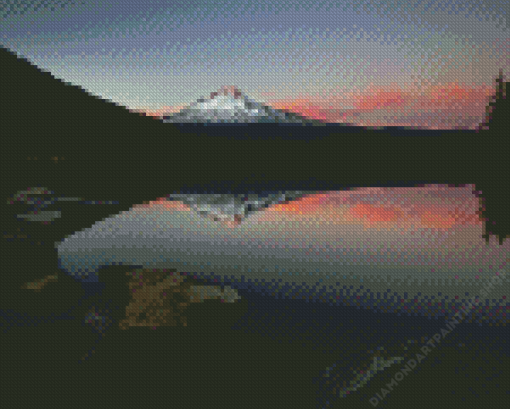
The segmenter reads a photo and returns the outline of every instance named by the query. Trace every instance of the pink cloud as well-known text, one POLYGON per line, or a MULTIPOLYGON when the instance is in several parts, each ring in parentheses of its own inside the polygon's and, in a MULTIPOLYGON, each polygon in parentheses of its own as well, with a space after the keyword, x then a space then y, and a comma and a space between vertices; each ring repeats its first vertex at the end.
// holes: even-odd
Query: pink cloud
POLYGON ((476 227, 481 228, 480 205, 479 199, 473 194, 474 185, 455 188, 444 185, 433 185, 433 186, 409 188, 359 188, 354 190, 333 192, 311 195, 289 203, 275 205, 267 209, 265 213, 268 218, 276 218, 280 215, 286 215, 294 220, 314 220, 314 218, 321 218, 330 222, 343 225, 362 224, 365 229, 394 229, 413 230, 417 227, 443 231, 455 228, 467 228, 476 227))
POLYGON ((494 95, 494 87, 485 85, 474 87, 469 87, 453 82, 440 85, 430 86, 419 92, 412 90, 406 90, 394 85, 389 87, 369 87, 361 92, 348 92, 321 100, 316 97, 303 97, 285 101, 277 100, 267 103, 275 108, 287 110, 317 119, 329 122, 355 122, 361 125, 383 126, 387 125, 402 126, 422 126, 434 128, 434 124, 427 123, 426 117, 437 117, 439 128, 448 128, 448 122, 461 118, 468 124, 483 119, 490 97, 494 95), (394 119, 391 123, 387 120, 381 120, 381 115, 394 119))

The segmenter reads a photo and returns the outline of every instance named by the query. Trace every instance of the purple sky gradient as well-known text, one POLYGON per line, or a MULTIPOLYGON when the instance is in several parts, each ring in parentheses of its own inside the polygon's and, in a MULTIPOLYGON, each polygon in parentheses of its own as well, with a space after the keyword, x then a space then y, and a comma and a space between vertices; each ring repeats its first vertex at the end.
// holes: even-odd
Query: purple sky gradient
POLYGON ((343 1, 315 2, 267 0, 254 2, 214 0, 170 1, 165 0, 123 1, 100 0, 50 1, 34 0, 27 4, 6 5, 0 12, 1 44, 69 83, 82 86, 91 93, 132 109, 143 109, 149 112, 175 111, 225 85, 235 85, 254 100, 331 121, 383 124, 413 123, 431 127, 468 126, 481 120, 499 70, 509 77, 508 1, 487 0, 449 1, 396 1, 391 0, 351 2, 343 1))

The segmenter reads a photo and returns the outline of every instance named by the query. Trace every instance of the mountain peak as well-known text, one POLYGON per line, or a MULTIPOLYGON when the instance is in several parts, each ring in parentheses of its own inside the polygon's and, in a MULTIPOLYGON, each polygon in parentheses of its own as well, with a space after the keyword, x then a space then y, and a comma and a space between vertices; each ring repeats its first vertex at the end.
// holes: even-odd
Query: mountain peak
POLYGON ((214 92, 211 93, 210 98, 211 99, 215 98, 217 96, 224 96, 231 97, 235 99, 241 99, 243 95, 240 89, 233 85, 223 85, 218 91, 214 92))
POLYGON ((311 122, 311 121, 296 114, 291 114, 265 105, 250 98, 234 85, 225 85, 215 92, 211 92, 209 98, 201 98, 191 104, 187 107, 176 113, 169 116, 163 116, 164 123, 221 123, 225 124, 232 123, 289 123, 302 125, 306 122, 311 122))

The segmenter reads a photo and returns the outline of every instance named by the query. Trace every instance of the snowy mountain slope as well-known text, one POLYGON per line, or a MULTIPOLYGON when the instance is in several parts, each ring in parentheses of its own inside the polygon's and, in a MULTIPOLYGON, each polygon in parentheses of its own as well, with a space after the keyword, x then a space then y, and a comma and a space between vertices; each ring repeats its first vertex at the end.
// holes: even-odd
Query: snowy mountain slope
POLYGON ((202 98, 191 104, 177 113, 172 115, 163 117, 163 122, 168 123, 281 123, 293 123, 297 124, 310 123, 314 121, 296 114, 274 109, 251 99, 234 86, 224 86, 216 92, 211 93, 209 98, 202 98))
POLYGON ((240 195, 236 194, 172 194, 168 195, 168 200, 178 200, 188 205, 198 213, 218 220, 228 220, 233 221, 237 220, 241 221, 255 212, 260 211, 274 204, 283 203, 287 201, 291 201, 296 200, 306 195, 316 193, 315 191, 286 191, 266 194, 251 194, 249 193, 240 195))

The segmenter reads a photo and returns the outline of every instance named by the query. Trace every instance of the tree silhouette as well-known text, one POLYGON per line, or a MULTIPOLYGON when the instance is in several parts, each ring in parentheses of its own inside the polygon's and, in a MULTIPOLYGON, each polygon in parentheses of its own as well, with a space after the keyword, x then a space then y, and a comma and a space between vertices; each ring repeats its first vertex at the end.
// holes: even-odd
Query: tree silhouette
POLYGON ((498 77, 495 81, 496 92, 486 109, 485 118, 479 125, 476 132, 483 130, 500 131, 508 130, 510 119, 508 115, 509 110, 508 103, 506 100, 506 94, 507 82, 504 82, 503 70, 500 68, 498 77), (493 129, 493 127, 497 127, 497 129, 493 129))

